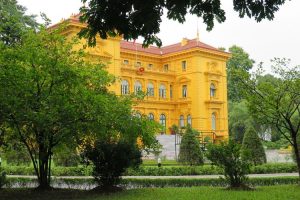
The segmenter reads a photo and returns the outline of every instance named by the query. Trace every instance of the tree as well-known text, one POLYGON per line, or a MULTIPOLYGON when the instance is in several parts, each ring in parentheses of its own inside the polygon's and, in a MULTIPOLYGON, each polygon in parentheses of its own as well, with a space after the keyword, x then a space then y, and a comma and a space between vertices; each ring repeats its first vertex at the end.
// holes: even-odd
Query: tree
MULTIPOLYGON (((123 35, 125 40, 136 39, 141 35, 144 39, 143 44, 146 46, 155 43, 159 46, 161 46, 161 41, 156 35, 160 30, 161 17, 166 10, 168 19, 178 20, 181 23, 185 22, 185 16, 189 13, 203 18, 203 22, 207 25, 207 30, 211 30, 214 26, 214 21, 222 22, 226 21, 225 12, 222 8, 220 0, 209 0, 211 1, 195 0, 186 1, 178 0, 170 0, 148 1, 147 3, 137 0, 126 0, 115 2, 117 1, 82 0, 83 3, 89 2, 87 5, 82 6, 80 10, 82 15, 80 19, 88 24, 87 28, 81 31, 81 35, 85 36, 89 39, 89 43, 95 45, 95 36, 99 33, 100 37, 105 39, 109 36, 123 35)), ((241 0, 233 0, 234 10, 238 12, 240 17, 247 16, 254 19, 259 22, 264 19, 272 20, 274 17, 274 13, 279 10, 279 7, 285 3, 285 0, 271 0, 263 1, 241 0)))
POLYGON ((0 17, 1 21, 0 26, 0 41, 1 41, 6 45, 11 45, 19 41, 24 30, 37 27, 37 23, 34 15, 27 15, 25 14, 26 10, 26 8, 18 4, 16 0, 2 0, 0 3, 0 17))
POLYGON ((231 58, 228 60, 227 65, 227 81, 228 95, 228 99, 233 102, 238 102, 242 100, 242 97, 240 92, 237 86, 237 79, 234 75, 235 71, 239 70, 245 73, 249 73, 249 70, 251 70, 255 61, 249 57, 249 54, 242 49, 242 48, 235 45, 234 45, 228 49, 231 54, 231 58))
POLYGON ((14 138, 20 140, 25 146, 31 158, 38 180, 40 189, 46 189, 50 187, 51 164, 51 158, 53 154, 53 149, 61 143, 68 142, 74 138, 79 131, 87 127, 88 122, 93 122, 93 115, 103 115, 108 112, 105 106, 112 102, 116 101, 116 97, 108 92, 106 87, 114 79, 106 73, 102 65, 90 64, 84 61, 84 55, 82 51, 73 51, 73 45, 77 41, 68 42, 66 38, 58 34, 60 29, 49 32, 40 27, 40 32, 28 31, 21 36, 22 43, 14 46, 8 46, 0 41, 0 83, 1 87, 0 98, 0 107, 1 123, 11 128, 15 136, 14 138))
POLYGON ((212 163, 224 169, 224 173, 225 179, 229 184, 230 188, 237 189, 248 189, 247 185, 246 187, 247 176, 246 176, 249 172, 249 164, 246 160, 241 157, 241 145, 237 143, 232 140, 229 140, 228 143, 224 142, 220 142, 222 143, 217 145, 212 144, 208 146, 208 150, 206 155, 208 159, 212 161, 212 163))
POLYGON ((293 147, 297 163, 300 178, 300 156, 299 151, 300 145, 298 140, 300 129, 300 66, 293 67, 289 67, 289 61, 285 59, 280 59, 276 58, 272 61, 273 63, 272 68, 276 77, 279 77, 275 83, 274 81, 268 82, 269 81, 260 82, 259 80, 262 75, 263 71, 261 70, 262 66, 259 69, 255 75, 248 79, 242 78, 242 75, 239 76, 240 86, 249 105, 249 109, 253 117, 262 122, 274 126, 280 134, 284 136, 291 145, 293 147))
POLYGON ((265 163, 266 163, 266 156, 265 151, 263 147, 262 143, 257 133, 253 127, 249 127, 247 130, 243 139, 242 148, 242 156, 253 164, 255 165, 259 165, 265 163))
POLYGON ((183 134, 180 146, 179 161, 179 162, 187 164, 191 166, 196 165, 203 164, 203 155, 200 148, 200 144, 198 139, 195 137, 200 134, 199 133, 188 125, 186 129, 186 132, 183 134))

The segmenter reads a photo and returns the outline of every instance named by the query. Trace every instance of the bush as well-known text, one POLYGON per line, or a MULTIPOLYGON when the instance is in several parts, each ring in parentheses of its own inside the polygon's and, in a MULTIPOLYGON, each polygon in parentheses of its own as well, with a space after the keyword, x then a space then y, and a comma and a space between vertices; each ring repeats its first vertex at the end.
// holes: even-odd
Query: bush
POLYGON ((100 188, 107 189, 111 188, 116 185, 120 183, 121 176, 125 171, 128 167, 133 166, 133 167, 138 166, 142 163, 140 150, 137 148, 136 144, 133 144, 121 141, 115 142, 109 142, 102 140, 98 140, 92 145, 86 145, 83 155, 85 158, 92 162, 94 166, 93 169, 93 175, 100 188))
POLYGON ((5 150, 3 155, 4 159, 8 165, 24 165, 28 166, 31 164, 31 160, 29 155, 26 149, 19 143, 15 144, 17 145, 12 145, 8 148, 5 148, 5 150))
POLYGON ((251 163, 255 165, 259 165, 265 163, 266 163, 266 156, 265 151, 263 147, 262 143, 256 132, 254 128, 250 126, 247 130, 244 136, 242 146, 242 153, 243 159, 246 159, 251 163))
POLYGON ((230 139, 228 143, 223 142, 219 145, 214 145, 212 144, 208 146, 208 150, 207 157, 211 161, 218 166, 223 168, 224 170, 224 174, 226 182, 227 181, 231 188, 243 188, 247 186, 245 184, 248 178, 246 175, 249 173, 249 163, 241 158, 241 146, 230 139))
POLYGON ((195 130, 194 130, 188 125, 185 133, 182 138, 180 146, 179 161, 179 162, 190 165, 191 166, 196 165, 203 164, 203 155, 200 148, 200 144, 198 139, 195 137, 200 134, 195 130))

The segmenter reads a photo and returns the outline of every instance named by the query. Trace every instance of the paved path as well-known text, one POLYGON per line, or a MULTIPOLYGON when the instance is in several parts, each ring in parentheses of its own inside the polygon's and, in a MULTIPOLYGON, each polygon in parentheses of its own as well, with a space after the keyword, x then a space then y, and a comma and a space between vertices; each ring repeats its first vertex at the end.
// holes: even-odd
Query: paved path
MULTIPOLYGON (((211 178, 218 178, 223 175, 193 175, 189 176, 123 176, 124 179, 132 178, 133 179, 178 179, 182 178, 187 179, 192 179, 211 178)), ((277 173, 275 174, 249 174, 250 179, 252 177, 296 177, 300 175, 297 173, 277 173)), ((90 176, 53 176, 53 178, 62 179, 86 179, 91 179, 94 177, 90 176)), ((36 178, 36 176, 18 175, 7 175, 8 177, 25 178, 36 178)))

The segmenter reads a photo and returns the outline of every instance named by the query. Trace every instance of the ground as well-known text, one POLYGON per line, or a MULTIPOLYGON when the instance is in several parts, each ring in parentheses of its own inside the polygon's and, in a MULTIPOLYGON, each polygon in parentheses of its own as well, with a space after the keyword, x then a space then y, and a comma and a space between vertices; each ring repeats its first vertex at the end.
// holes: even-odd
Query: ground
POLYGON ((203 187, 179 188, 157 188, 135 189, 125 191, 112 194, 105 194, 107 195, 100 194, 90 191, 68 190, 56 190, 42 193, 33 190, 23 189, 7 189, 0 191, 0 199, 19 200, 19 199, 26 200, 36 200, 40 199, 47 200, 64 200, 68 199, 81 200, 154 200, 152 199, 161 200, 191 200, 189 199, 198 200, 208 200, 212 199, 217 200, 266 200, 270 199, 275 200, 299 200, 300 194, 300 186, 296 185, 285 185, 283 186, 277 186, 257 187, 255 191, 230 191, 223 188, 203 187))

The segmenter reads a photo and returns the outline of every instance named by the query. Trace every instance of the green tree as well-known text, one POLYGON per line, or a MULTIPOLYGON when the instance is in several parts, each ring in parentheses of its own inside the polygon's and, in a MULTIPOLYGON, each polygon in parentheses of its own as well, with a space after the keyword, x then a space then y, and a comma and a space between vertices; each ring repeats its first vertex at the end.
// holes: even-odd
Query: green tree
POLYGON ((0 26, 0 40, 6 45, 11 45, 17 42, 21 39, 21 36, 24 31, 25 30, 29 28, 33 28, 37 27, 37 23, 35 19, 35 16, 31 15, 27 15, 25 14, 26 10, 26 8, 18 4, 16 0, 1 0, 0 3, 0 17, 1 21, 0 26))
POLYGON ((208 146, 208 150, 206 155, 208 159, 212 161, 212 163, 224 169, 224 174, 226 182, 227 181, 231 188, 235 189, 247 189, 246 182, 248 178, 246 175, 249 173, 249 162, 246 161, 248 160, 243 159, 241 155, 241 145, 237 143, 232 140, 229 140, 228 143, 224 142, 220 142, 222 143, 217 145, 212 144, 208 146))
POLYGON ((256 165, 260 165, 261 164, 266 163, 266 156, 264 148, 260 139, 256 131, 253 127, 249 127, 247 130, 243 139, 242 148, 242 154, 244 158, 245 159, 249 160, 252 164, 256 165))
POLYGON ((234 45, 228 49, 231 54, 231 58, 228 60, 227 65, 227 81, 228 95, 228 99, 233 102, 238 102, 242 100, 242 97, 240 92, 237 86, 237 82, 238 80, 236 76, 234 76, 234 72, 238 70, 240 70, 244 72, 245 73, 249 73, 249 70, 251 70, 255 61, 250 58, 249 54, 242 49, 242 48, 235 45, 234 45))
POLYGON ((92 65, 84 61, 84 54, 80 51, 73 51, 73 45, 77 41, 67 42, 67 39, 57 33, 61 30, 54 30, 49 32, 40 27, 40 32, 28 31, 21 37, 22 41, 21 45, 9 46, 0 41, 0 83, 1 87, 0 98, 0 108, 1 122, 10 127, 15 135, 15 139, 19 139, 25 146, 30 156, 39 182, 39 189, 45 189, 49 188, 51 171, 51 159, 54 147, 62 143, 70 141, 80 131, 91 127, 86 125, 95 121, 94 116, 103 115, 103 120, 97 122, 105 127, 101 122, 105 123, 104 118, 109 111, 104 109, 111 103, 117 101, 117 97, 107 91, 106 87, 114 79, 108 75, 101 65, 92 65))
POLYGON ((247 127, 253 124, 253 120, 247 108, 246 101, 244 100, 240 102, 229 102, 229 131, 231 139, 241 144, 243 140, 247 127))
POLYGON ((276 127, 277 131, 286 138, 293 147, 296 159, 300 178, 300 157, 299 150, 300 146, 297 137, 299 136, 300 128, 300 66, 293 67, 289 67, 289 61, 285 59, 280 59, 276 58, 272 61, 273 63, 272 68, 276 77, 279 79, 275 82, 266 82, 268 81, 260 82, 259 79, 263 76, 262 65, 254 76, 248 79, 242 78, 239 79, 240 83, 240 87, 249 104, 249 110, 253 117, 266 124, 276 127))
POLYGON ((198 165, 203 164, 203 155, 201 150, 200 147, 199 139, 197 139, 197 136, 200 134, 195 130, 193 129, 188 125, 184 134, 183 134, 180 146, 179 158, 179 162, 190 165, 190 166, 194 165, 198 165))
MULTIPOLYGON (((144 39, 144 45, 147 45, 155 43, 159 46, 161 46, 161 41, 156 35, 160 30, 161 17, 163 16, 164 12, 167 12, 167 18, 170 19, 179 21, 181 23, 185 22, 185 16, 189 13, 197 16, 203 18, 203 22, 207 25, 207 29, 210 30, 214 27, 214 22, 217 21, 220 23, 226 21, 225 12, 222 8, 220 0, 209 0, 211 1, 195 0, 185 1, 179 0, 149 1, 145 4, 144 2, 137 0, 125 0, 118 2, 115 1, 83 0, 81 1, 88 4, 81 7, 81 20, 88 23, 88 27, 80 33, 89 39, 89 43, 95 45, 95 36, 99 33, 100 37, 105 39, 109 36, 115 36, 118 34, 122 35, 127 40, 132 39, 136 39, 141 35, 144 39)), ((240 17, 244 17, 245 15, 251 18, 252 17, 258 22, 264 19, 272 20, 274 17, 274 13, 279 10, 279 7, 285 3, 285 0, 251 1, 253 0, 233 0, 233 4, 234 10, 238 12, 240 17)))

